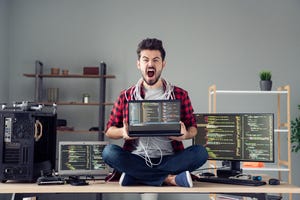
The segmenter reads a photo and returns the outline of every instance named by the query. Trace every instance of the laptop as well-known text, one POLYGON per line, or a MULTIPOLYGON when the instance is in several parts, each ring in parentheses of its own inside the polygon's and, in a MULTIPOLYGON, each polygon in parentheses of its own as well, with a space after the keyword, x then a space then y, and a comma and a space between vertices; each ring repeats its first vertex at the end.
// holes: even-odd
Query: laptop
POLYGON ((59 141, 58 146, 59 144, 58 150, 59 148, 58 155, 58 174, 63 177, 76 177, 80 179, 98 179, 103 180, 109 173, 109 167, 107 166, 102 158, 102 152, 104 148, 108 143, 104 141, 59 141))
POLYGON ((180 116, 180 112, 181 104, 180 100, 133 100, 128 102, 128 112, 129 116, 128 131, 128 135, 131 137, 137 137, 141 136, 145 137, 162 136, 181 136, 180 116))

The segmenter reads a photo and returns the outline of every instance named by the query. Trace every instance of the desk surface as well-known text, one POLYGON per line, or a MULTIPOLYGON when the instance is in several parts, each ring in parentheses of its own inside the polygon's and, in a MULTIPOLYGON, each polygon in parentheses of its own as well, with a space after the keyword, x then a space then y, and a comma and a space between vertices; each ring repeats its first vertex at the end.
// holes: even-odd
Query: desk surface
POLYGON ((117 182, 111 183, 106 183, 99 181, 91 181, 89 185, 85 186, 72 186, 67 184, 63 185, 43 185, 41 186, 34 183, 16 183, 14 182, 0 183, 0 193, 300 193, 300 187, 295 186, 283 183, 283 184, 275 186, 270 185, 260 186, 249 186, 231 185, 210 183, 198 182, 194 183, 194 188, 188 188, 172 186, 153 187, 151 186, 135 186, 121 187, 117 182))

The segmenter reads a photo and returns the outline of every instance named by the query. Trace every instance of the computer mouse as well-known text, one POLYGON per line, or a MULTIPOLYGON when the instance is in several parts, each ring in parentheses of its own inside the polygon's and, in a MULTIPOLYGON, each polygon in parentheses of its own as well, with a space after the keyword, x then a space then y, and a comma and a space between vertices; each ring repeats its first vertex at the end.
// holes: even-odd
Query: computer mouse
POLYGON ((275 178, 271 178, 270 180, 269 178, 269 185, 280 185, 280 180, 279 180, 275 178))
POLYGON ((203 172, 205 173, 201 173, 200 176, 210 177, 215 176, 215 174, 210 172, 203 172))

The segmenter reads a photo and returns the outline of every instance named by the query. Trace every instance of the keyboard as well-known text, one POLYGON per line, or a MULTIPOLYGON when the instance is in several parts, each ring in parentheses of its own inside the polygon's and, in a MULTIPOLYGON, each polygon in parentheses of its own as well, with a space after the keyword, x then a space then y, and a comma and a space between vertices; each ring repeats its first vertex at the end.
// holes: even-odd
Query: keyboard
POLYGON ((38 185, 48 185, 63 184, 65 183, 65 181, 62 177, 54 176, 41 176, 43 177, 39 177, 37 180, 38 185))
POLYGON ((197 181, 202 182, 218 183, 225 184, 241 185, 252 186, 259 186, 266 185, 266 182, 264 181, 260 181, 248 179, 239 179, 229 178, 211 177, 199 177, 198 176, 197 181))

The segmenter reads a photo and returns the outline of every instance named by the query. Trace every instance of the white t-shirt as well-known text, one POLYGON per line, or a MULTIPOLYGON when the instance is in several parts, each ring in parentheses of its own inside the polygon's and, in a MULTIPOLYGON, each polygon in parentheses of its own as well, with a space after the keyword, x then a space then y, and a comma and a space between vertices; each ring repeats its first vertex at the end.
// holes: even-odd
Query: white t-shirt
MULTIPOLYGON (((132 153, 142 156, 152 158, 160 158, 161 156, 170 155, 174 154, 173 148, 171 142, 171 140, 166 137, 161 137, 157 136, 155 137, 141 137, 137 140, 136 147, 136 148, 132 153)), ((155 89, 145 89, 145 100, 154 100, 161 99, 164 95, 164 91, 162 86, 161 88, 155 89)))

